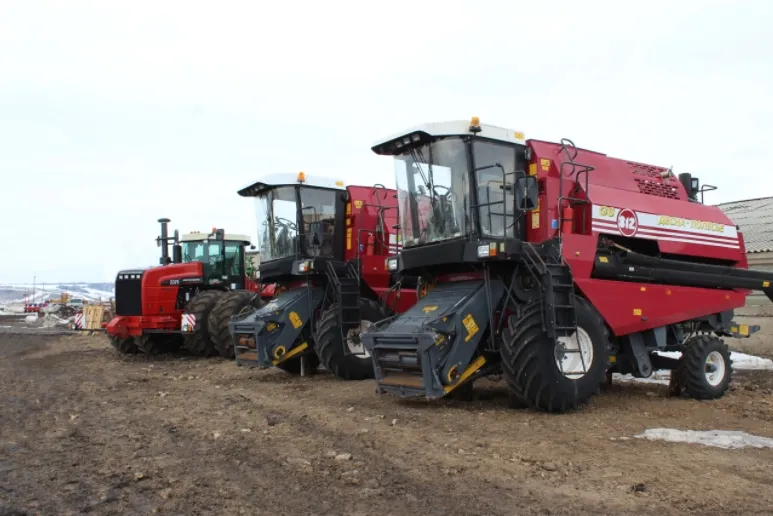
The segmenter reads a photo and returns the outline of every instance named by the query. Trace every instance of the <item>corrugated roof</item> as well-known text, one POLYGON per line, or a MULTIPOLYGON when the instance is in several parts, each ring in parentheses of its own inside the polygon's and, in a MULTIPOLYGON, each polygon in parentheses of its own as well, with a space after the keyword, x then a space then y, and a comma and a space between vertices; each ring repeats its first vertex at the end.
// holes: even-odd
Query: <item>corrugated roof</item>
POLYGON ((730 202, 717 205, 740 229, 743 234, 747 253, 762 252, 773 252, 773 197, 761 198, 730 202))

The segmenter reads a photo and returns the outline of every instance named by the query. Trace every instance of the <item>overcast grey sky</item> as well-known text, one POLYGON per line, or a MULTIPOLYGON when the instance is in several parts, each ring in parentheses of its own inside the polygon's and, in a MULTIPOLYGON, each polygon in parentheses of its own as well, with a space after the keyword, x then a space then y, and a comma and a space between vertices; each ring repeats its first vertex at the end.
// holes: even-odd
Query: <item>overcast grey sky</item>
POLYGON ((0 3, 0 219, 3 231, 0 276, 1 282, 56 281, 112 281, 117 268, 157 263, 157 218, 166 216, 183 232, 214 227, 255 235, 254 205, 234 192, 265 173, 304 171, 339 176, 350 183, 394 185, 391 160, 370 153, 371 142, 419 123, 479 116, 483 122, 525 131, 527 137, 555 140, 569 136, 580 146, 616 156, 689 171, 720 187, 707 203, 773 195, 773 130, 773 1, 532 2, 499 1, 265 2, 6 0, 0 3))

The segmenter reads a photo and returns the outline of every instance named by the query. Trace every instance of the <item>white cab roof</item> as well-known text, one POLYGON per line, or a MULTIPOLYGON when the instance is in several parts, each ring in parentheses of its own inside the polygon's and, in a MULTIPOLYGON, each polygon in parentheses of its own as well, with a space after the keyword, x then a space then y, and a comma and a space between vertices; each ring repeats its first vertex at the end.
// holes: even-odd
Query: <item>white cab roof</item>
MULTIPOLYGON (((278 173, 265 175, 257 181, 244 187, 238 191, 239 195, 244 196, 255 196, 263 190, 278 186, 299 184, 298 173, 278 173)), ((341 190, 345 189, 345 183, 342 179, 313 175, 304 173, 305 177, 304 185, 308 186, 341 190)))
MULTIPOLYGON (((181 236, 181 242, 188 242, 203 241, 209 239, 214 241, 214 235, 210 238, 211 233, 197 232, 191 232, 181 236)), ((224 236, 224 240, 229 241, 246 242, 248 245, 251 241, 249 236, 240 234, 230 234, 226 233, 224 236)))
MULTIPOLYGON (((419 125, 375 142, 372 146, 373 153, 392 155, 401 151, 390 144, 398 140, 417 134, 432 137, 470 135, 471 120, 457 120, 443 122, 427 123, 419 125)), ((481 132, 473 133, 478 137, 491 139, 513 144, 525 144, 524 132, 480 123, 481 132)))

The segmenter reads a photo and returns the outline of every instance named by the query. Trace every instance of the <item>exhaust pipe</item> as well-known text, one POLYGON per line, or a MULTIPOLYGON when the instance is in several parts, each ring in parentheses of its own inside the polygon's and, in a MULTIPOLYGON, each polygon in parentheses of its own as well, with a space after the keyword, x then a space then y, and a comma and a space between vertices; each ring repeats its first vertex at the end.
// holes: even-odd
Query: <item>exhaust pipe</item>
POLYGON ((171 220, 167 218, 162 218, 157 220, 161 225, 161 235, 157 239, 157 244, 161 249, 161 256, 159 262, 161 265, 165 265, 169 264, 171 260, 170 261, 168 250, 168 243, 169 239, 168 234, 168 224, 171 220))

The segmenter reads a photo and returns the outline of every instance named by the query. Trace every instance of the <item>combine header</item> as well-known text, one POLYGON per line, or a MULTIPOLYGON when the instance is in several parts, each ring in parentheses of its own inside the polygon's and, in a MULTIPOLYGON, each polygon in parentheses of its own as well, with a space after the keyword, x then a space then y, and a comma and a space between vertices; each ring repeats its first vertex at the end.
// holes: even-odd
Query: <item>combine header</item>
POLYGON ((250 245, 249 237, 242 235, 230 235, 214 227, 212 233, 193 232, 180 237, 177 230, 170 238, 167 227, 169 219, 160 219, 162 235, 156 240, 162 251, 159 266, 120 271, 117 276, 115 291, 115 316, 107 326, 106 330, 114 347, 123 353, 142 353, 153 354, 163 349, 173 349, 182 345, 196 355, 207 356, 217 354, 229 358, 233 358, 233 347, 227 324, 233 315, 246 307, 260 304, 260 296, 272 297, 273 289, 262 286, 252 280, 245 272, 245 247, 250 245), (168 248, 172 243, 173 257, 169 257, 168 248))
POLYGON ((401 397, 440 398, 456 390, 471 392, 474 380, 493 373, 505 376, 512 406, 530 406, 543 411, 562 412, 587 402, 614 371, 648 378, 655 369, 673 369, 672 388, 699 400, 722 397, 731 379, 731 358, 722 337, 747 337, 757 329, 732 322, 733 310, 744 305, 749 290, 760 290, 773 298, 773 274, 748 270, 742 233, 718 208, 703 205, 703 192, 716 189, 687 174, 674 175, 672 170, 615 158, 578 148, 568 139, 557 143, 524 139, 524 133, 480 124, 476 116, 470 121, 427 124, 381 141, 372 148, 376 154, 394 156, 404 248, 390 266, 404 274, 419 275, 419 302, 405 313, 363 335, 363 343, 372 356, 379 390, 401 397), (682 351, 681 359, 667 359, 657 351, 682 351))
POLYGON ((415 285, 409 285, 394 272, 385 270, 385 258, 396 253, 399 248, 395 226, 397 222, 395 192, 384 187, 344 186, 343 182, 301 174, 274 174, 239 191, 242 196, 256 198, 261 259, 259 270, 261 280, 275 283, 278 296, 263 307, 232 319, 230 330, 236 343, 236 360, 239 365, 277 367, 293 374, 313 373, 320 364, 341 378, 349 380, 373 378, 372 361, 360 343, 360 334, 373 324, 407 308, 415 301, 415 285))

